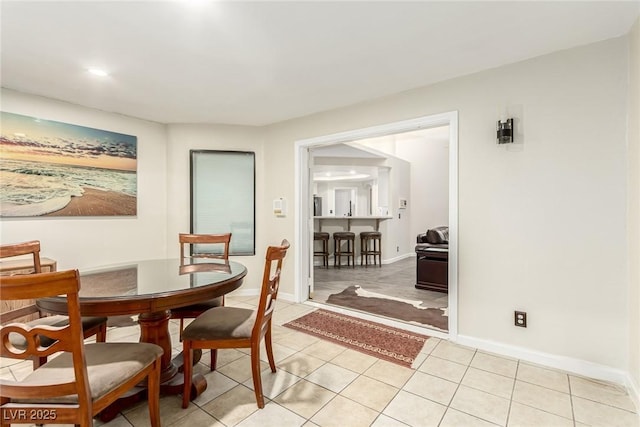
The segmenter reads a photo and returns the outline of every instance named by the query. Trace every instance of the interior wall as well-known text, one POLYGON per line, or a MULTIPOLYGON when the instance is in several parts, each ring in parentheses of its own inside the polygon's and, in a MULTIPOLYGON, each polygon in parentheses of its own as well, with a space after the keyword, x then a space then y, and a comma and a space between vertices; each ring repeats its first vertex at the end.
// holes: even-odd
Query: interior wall
MULTIPOLYGON (((628 365, 628 305, 626 229, 626 133, 628 52, 627 37, 623 37, 555 53, 338 110, 326 112, 270 126, 266 131, 267 159, 279 159, 281 167, 266 170, 267 187, 277 188, 291 200, 294 196, 293 180, 282 180, 282 176, 295 177, 295 141, 449 111, 459 111, 459 334, 477 339, 584 360, 626 370, 628 365), (495 144, 495 124, 504 109, 513 108, 526 141, 506 147, 495 144), (513 310, 525 310, 530 316, 527 330, 513 326, 513 310)), ((293 291, 293 268, 283 276, 283 287, 293 291)), ((294 218, 288 218, 285 225, 290 235, 294 235, 294 218)), ((272 235, 270 222, 265 229, 272 235)))
MULTIPOLYGON (((229 257, 244 264, 249 269, 240 292, 258 291, 262 277, 263 263, 267 245, 280 243, 280 241, 265 241, 263 229, 265 225, 263 218, 270 216, 272 211, 271 200, 265 197, 263 136, 258 128, 242 126, 222 125, 170 124, 166 126, 168 143, 167 153, 169 161, 167 169, 168 185, 167 222, 168 256, 179 257, 178 233, 190 232, 190 150, 222 150, 255 152, 256 184, 256 254, 252 256, 229 257)), ((233 182, 217 183, 233 187, 233 182)))
POLYGON ((410 201, 411 173, 411 163, 396 157, 389 157, 385 163, 390 166, 389 172, 390 174, 389 185, 390 189, 389 214, 392 218, 380 222, 380 230, 382 234, 381 249, 382 253, 381 256, 383 263, 392 260, 414 254, 415 241, 410 238, 411 213, 411 209, 400 208, 400 199, 410 201))
POLYGON ((443 126, 434 128, 366 139, 358 143, 371 148, 400 158, 410 163, 410 182, 407 213, 410 217, 409 245, 413 247, 418 234, 426 232, 430 228, 449 224, 449 126, 443 126))
POLYGON ((628 163, 629 167, 628 180, 629 185, 628 196, 629 207, 627 216, 629 225, 629 298, 630 316, 629 341, 630 345, 629 358, 630 364, 629 369, 636 388, 636 394, 640 396, 640 17, 636 22, 629 37, 629 53, 630 57, 629 78, 629 95, 628 128, 629 148, 628 163))
POLYGON ((411 162, 411 195, 409 199, 409 209, 411 213, 410 242, 414 244, 417 235, 437 226, 448 225, 449 217, 449 127, 445 126, 405 135, 401 134, 396 137, 396 156, 411 162))
POLYGON ((1 89, 3 111, 137 136, 137 217, 127 217, 1 218, 0 223, 0 239, 3 244, 31 240, 41 240, 42 255, 58 260, 58 269, 84 268, 142 259, 161 258, 166 257, 166 210, 167 192, 166 181, 167 145, 165 125, 74 105, 45 98, 1 89))

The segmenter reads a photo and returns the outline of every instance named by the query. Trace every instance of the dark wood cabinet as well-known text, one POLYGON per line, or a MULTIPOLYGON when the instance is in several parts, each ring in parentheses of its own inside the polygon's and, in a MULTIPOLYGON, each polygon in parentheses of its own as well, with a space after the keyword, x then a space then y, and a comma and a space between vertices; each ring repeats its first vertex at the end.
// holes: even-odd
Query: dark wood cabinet
POLYGON ((442 292, 448 292, 448 251, 417 251, 416 276, 416 288, 442 292))

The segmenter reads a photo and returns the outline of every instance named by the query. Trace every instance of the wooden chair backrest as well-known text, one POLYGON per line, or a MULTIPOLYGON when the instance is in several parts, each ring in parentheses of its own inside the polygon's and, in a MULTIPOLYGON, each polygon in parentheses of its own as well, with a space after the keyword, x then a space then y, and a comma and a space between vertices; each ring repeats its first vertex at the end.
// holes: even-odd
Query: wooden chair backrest
MULTIPOLYGON (((64 383, 45 385, 36 385, 4 380, 0 380, 0 389, 2 404, 8 403, 8 399, 26 399, 37 398, 42 400, 71 395, 78 395, 78 405, 50 405, 58 422, 65 421, 71 424, 89 425, 92 412, 92 403, 86 365, 79 300, 80 279, 77 270, 16 276, 0 277, 0 291, 3 299, 13 300, 22 299, 34 299, 62 295, 66 295, 69 321, 68 325, 59 327, 47 326, 30 326, 16 322, 0 327, 0 356, 18 359, 29 359, 49 356, 58 352, 71 352, 75 374, 75 381, 64 383), (12 346, 8 334, 21 334, 27 342, 26 349, 17 349, 12 346), (48 347, 40 346, 40 336, 46 336, 56 341, 48 347)), ((26 405, 27 414, 30 409, 39 410, 46 409, 46 405, 26 405)))
POLYGON ((14 244, 9 244, 0 246, 0 259, 25 255, 32 255, 33 259, 33 267, 35 273, 41 273, 42 271, 40 256, 40 242, 36 240, 14 244))
POLYGON ((219 234, 189 234, 179 233, 180 255, 181 260, 184 260, 185 256, 185 252, 184 251, 185 245, 190 245, 191 250, 187 257, 204 258, 211 258, 228 259, 230 242, 232 234, 231 233, 219 234), (217 245, 222 244, 223 246, 222 254, 212 253, 195 252, 193 247, 197 244, 207 244, 217 245))
MULTIPOLYGON (((26 242, 14 244, 9 244, 0 246, 0 259, 16 257, 27 255, 31 255, 33 262, 33 273, 42 273, 40 254, 40 242, 36 240, 26 242)), ((3 303, 0 316, 0 325, 4 323, 25 317, 25 320, 32 320, 40 316, 40 312, 35 304, 35 300, 26 300, 17 304, 3 303)), ((5 300, 3 294, 3 301, 5 300)))
POLYGON ((286 238, 279 246, 271 246, 267 248, 261 291, 256 316, 256 321, 252 333, 252 339, 261 338, 266 333, 268 324, 271 320, 279 289, 282 264, 290 245, 286 238))

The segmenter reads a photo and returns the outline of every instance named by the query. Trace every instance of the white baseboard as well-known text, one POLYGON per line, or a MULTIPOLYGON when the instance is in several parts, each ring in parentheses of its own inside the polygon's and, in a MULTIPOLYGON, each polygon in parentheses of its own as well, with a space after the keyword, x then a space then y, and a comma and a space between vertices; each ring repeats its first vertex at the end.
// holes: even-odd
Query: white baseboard
POLYGON ((627 386, 629 378, 628 372, 607 366, 579 359, 536 351, 531 349, 500 343, 463 335, 458 335, 456 341, 459 344, 502 355, 569 372, 579 375, 592 378, 611 382, 627 386))
POLYGON ((296 302, 295 296, 294 294, 279 292, 278 295, 278 299, 294 303, 296 302))
POLYGON ((385 259, 382 260, 382 264, 390 264, 404 259, 407 258, 415 257, 415 252, 411 253, 408 253, 396 256, 396 257, 385 259))
MULTIPOLYGON (((415 252, 413 253, 409 253, 397 256, 393 258, 385 259, 381 261, 383 265, 392 263, 408 258, 415 257, 415 252)), ((322 267, 322 261, 315 258, 314 263, 314 267, 322 267)), ((329 266, 333 268, 333 258, 334 257, 330 256, 328 262, 329 260, 329 266)), ((360 257, 356 255, 355 265, 360 265, 360 257)))

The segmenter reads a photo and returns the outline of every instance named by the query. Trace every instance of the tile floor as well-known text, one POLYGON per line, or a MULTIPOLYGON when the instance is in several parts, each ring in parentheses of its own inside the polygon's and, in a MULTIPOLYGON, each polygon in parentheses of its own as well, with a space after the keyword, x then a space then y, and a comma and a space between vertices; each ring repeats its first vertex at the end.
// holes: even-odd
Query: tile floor
MULTIPOLYGON (((398 366, 281 326, 315 308, 307 305, 279 301, 275 313, 274 350, 278 371, 273 375, 264 362, 263 385, 266 407, 258 411, 252 387, 249 356, 246 351, 230 350, 220 351, 218 370, 214 373, 201 363, 196 366, 208 379, 208 389, 183 410, 180 396, 161 397, 161 413, 163 427, 213 427, 232 426, 244 427, 333 426, 345 427, 438 426, 639 426, 640 421, 633 403, 622 387, 456 345, 437 338, 428 340, 413 369, 398 366)), ((147 405, 142 403, 125 411, 109 423, 96 422, 96 426, 109 427, 149 426, 147 405)), ((0 378, 19 377, 30 369, 30 364, 1 359, 0 378)), ((136 326, 109 329, 108 341, 138 341, 138 330, 136 326)), ((227 305, 253 308, 258 298, 228 296, 227 305)), ((175 353, 179 351, 177 324, 171 323, 171 329, 175 353)), ((210 360, 205 353, 202 362, 210 360)))

